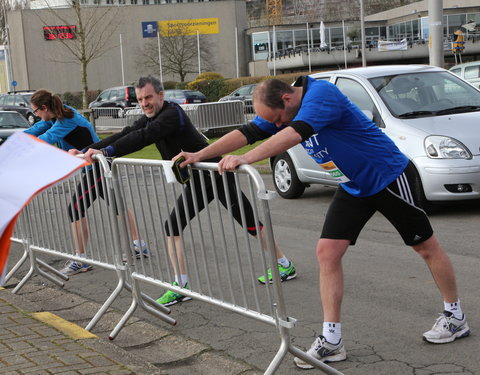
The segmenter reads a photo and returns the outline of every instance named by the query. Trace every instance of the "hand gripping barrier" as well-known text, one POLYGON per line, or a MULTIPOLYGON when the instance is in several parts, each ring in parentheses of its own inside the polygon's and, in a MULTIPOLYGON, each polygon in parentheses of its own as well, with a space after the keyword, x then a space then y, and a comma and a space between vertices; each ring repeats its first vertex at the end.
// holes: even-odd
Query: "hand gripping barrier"
POLYGON ((116 272, 117 286, 87 326, 87 331, 92 329, 124 288, 132 294, 132 301, 130 307, 111 333, 109 338, 114 339, 138 307, 171 324, 177 324, 169 315, 170 309, 157 303, 144 292, 148 285, 162 288, 277 327, 281 341, 279 349, 264 374, 274 374, 288 352, 301 358, 329 374, 342 374, 336 370, 309 356, 291 344, 290 329, 294 327, 296 320, 287 316, 279 272, 272 272, 272 283, 260 284, 257 279, 261 274, 267 279, 267 269, 277 270, 275 245, 268 202, 275 195, 266 190, 262 178, 252 166, 244 165, 234 172, 218 175, 217 163, 199 163, 188 168, 192 177, 187 185, 170 182, 171 162, 119 158, 110 166, 103 156, 97 155, 97 166, 73 175, 41 193, 30 202, 21 214, 12 239, 24 245, 24 255, 6 276, 8 280, 26 260, 30 258, 30 270, 12 292, 17 292, 35 272, 61 286, 68 278, 38 258, 37 252, 90 264, 116 272), (148 246, 148 257, 136 256, 133 244, 134 232, 139 233, 148 246), (189 276, 188 288, 173 284, 175 269, 189 276), (79 241, 84 244, 85 258, 75 254, 79 241), (92 203, 96 193, 102 198, 92 203))

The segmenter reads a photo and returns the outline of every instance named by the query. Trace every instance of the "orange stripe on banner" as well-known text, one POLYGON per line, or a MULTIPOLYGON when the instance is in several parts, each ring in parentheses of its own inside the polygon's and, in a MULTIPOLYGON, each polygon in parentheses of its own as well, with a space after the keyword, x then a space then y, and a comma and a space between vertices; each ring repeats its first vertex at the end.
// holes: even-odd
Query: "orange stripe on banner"
POLYGON ((13 232, 14 226, 19 214, 17 214, 10 222, 7 226, 5 230, 0 238, 0 274, 2 274, 4 268, 8 257, 10 246, 11 240, 11 236, 13 232))

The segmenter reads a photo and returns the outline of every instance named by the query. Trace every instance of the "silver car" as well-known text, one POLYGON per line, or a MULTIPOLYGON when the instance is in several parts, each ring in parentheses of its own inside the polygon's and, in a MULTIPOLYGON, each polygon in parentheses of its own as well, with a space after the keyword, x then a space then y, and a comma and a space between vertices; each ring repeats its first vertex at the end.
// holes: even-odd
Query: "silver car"
MULTIPOLYGON (((349 69, 313 74, 313 78, 327 80, 333 83, 392 139, 402 152, 407 155, 416 167, 417 175, 413 191, 425 207, 432 202, 480 199, 480 91, 448 71, 437 67, 418 65, 399 65, 349 69)), ((284 198, 298 198, 310 184, 336 185, 332 178, 313 161, 301 146, 297 145, 286 152, 270 159, 276 191, 284 198)))

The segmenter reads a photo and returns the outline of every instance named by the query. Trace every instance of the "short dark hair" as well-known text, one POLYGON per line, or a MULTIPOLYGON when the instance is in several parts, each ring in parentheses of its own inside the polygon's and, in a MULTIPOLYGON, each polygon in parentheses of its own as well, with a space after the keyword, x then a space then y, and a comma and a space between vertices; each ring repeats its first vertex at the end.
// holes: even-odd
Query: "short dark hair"
POLYGON ((146 84, 151 84, 153 87, 155 92, 158 93, 162 92, 164 90, 163 85, 161 81, 155 77, 151 75, 147 75, 149 76, 140 77, 137 84, 136 83, 136 88, 142 89, 141 88, 145 87, 146 84))
POLYGON ((284 109, 284 103, 282 99, 283 94, 288 93, 294 93, 294 88, 285 82, 278 79, 269 79, 259 84, 256 89, 254 93, 254 100, 259 100, 263 104, 268 107, 274 109, 284 109))

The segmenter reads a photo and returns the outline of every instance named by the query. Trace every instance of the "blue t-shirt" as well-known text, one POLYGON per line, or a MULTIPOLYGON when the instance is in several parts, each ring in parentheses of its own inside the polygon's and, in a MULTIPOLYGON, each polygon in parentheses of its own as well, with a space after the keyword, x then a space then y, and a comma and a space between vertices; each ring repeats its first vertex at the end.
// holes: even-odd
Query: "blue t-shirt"
MULTIPOLYGON (((338 181, 345 191, 354 196, 361 197, 371 196, 384 189, 400 175, 406 167, 409 161, 389 137, 382 132, 379 128, 334 85, 324 80, 316 80, 308 76, 301 106, 291 125, 295 128, 303 122, 309 125, 313 130, 315 134, 301 143, 310 156, 325 170, 338 181)), ((282 130, 285 126, 279 128, 258 117, 252 121, 263 131, 272 134, 282 130)))
POLYGON ((73 111, 74 115, 71 119, 65 118, 61 120, 55 120, 55 122, 42 120, 36 123, 31 127, 25 130, 24 132, 38 137, 40 139, 52 145, 57 144, 58 147, 66 151, 74 148, 81 149, 100 140, 90 122, 74 109, 74 108, 64 105, 73 111))

